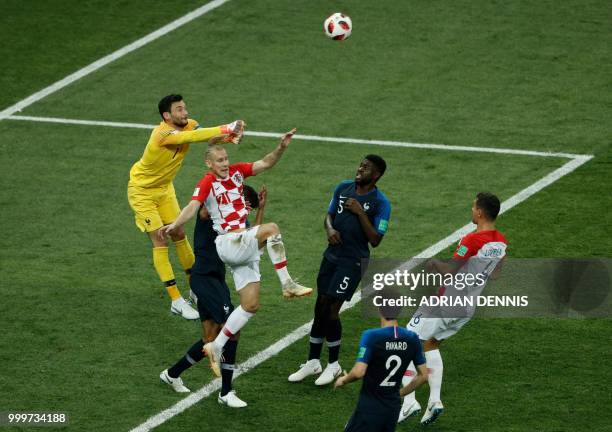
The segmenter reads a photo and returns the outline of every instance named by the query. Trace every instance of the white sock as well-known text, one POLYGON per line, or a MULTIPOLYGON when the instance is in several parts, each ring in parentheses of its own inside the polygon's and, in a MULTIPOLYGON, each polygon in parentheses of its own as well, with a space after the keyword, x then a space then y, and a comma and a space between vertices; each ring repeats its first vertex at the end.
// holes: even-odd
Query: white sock
POLYGON ((280 233, 267 238, 266 244, 267 250, 271 260, 274 265, 277 274, 282 285, 284 285, 287 281, 291 279, 287 269, 287 261, 284 244, 280 233))
POLYGON ((428 379, 430 390, 429 404, 441 400, 440 396, 443 372, 443 363, 440 351, 438 349, 425 352, 425 357, 429 373, 428 374, 428 379))
POLYGON ((221 331, 215 339, 214 343, 220 347, 224 347, 229 338, 236 334, 245 325, 254 314, 246 311, 241 307, 243 306, 238 306, 230 315, 227 320, 221 331))
MULTIPOLYGON (((411 362, 407 369, 402 379, 402 387, 404 387, 410 383, 416 376, 416 369, 413 362, 411 362)), ((413 391, 404 397, 404 404, 410 403, 411 404, 416 401, 415 392, 413 391)))

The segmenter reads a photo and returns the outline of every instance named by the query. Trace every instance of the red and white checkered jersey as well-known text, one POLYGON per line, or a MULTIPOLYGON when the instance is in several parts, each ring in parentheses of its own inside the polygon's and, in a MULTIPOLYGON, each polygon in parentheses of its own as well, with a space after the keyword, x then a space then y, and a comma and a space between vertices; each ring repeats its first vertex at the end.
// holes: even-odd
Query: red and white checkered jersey
POLYGON ((243 195, 243 185, 244 179, 253 175, 252 167, 254 163, 239 163, 230 165, 228 178, 222 179, 218 179, 213 173, 209 172, 203 177, 197 185, 192 196, 192 200, 197 200, 205 205, 213 221, 213 227, 217 233, 222 234, 234 230, 242 228, 246 228, 246 221, 248 213, 243 195))
POLYGON ((485 231, 475 232, 468 234, 461 239, 453 257, 456 260, 465 261, 464 265, 458 270, 455 276, 455 286, 445 286, 446 293, 451 294, 448 290, 464 291, 464 295, 471 295, 475 296, 480 295, 489 277, 493 272, 501 260, 506 256, 507 242, 503 234, 496 230, 487 230, 485 231), (457 275, 465 281, 472 281, 472 277, 460 276, 467 274, 477 276, 476 283, 458 283, 457 275))

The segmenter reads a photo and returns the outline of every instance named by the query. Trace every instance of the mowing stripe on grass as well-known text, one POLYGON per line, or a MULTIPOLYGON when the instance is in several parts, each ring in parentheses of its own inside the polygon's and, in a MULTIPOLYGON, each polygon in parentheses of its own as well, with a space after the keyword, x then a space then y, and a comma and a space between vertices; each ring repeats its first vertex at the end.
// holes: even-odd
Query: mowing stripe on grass
MULTIPOLYGON (((163 411, 151 417, 129 432, 147 432, 169 420, 221 388, 221 379, 217 378, 190 395, 163 411)), ((500 213, 504 213, 582 165, 590 160, 593 156, 578 156, 503 202, 500 213)), ((306 336, 309 332, 312 321, 309 321, 265 349, 254 355, 239 365, 238 369, 234 375, 234 379, 249 371, 297 341, 306 336)), ((429 258, 436 255, 457 241, 466 234, 474 230, 474 225, 470 222, 443 239, 417 254, 418 258, 429 258)), ((354 307, 361 299, 361 292, 357 291, 350 302, 343 305, 341 312, 354 307)), ((409 260, 400 267, 408 270, 418 263, 414 260, 409 260)))
POLYGON ((138 49, 176 29, 230 1, 228 0, 214 0, 198 8, 160 28, 137 40, 90 64, 43 89, 35 93, 0 112, 0 121, 15 113, 20 111, 36 102, 107 65, 133 51, 138 49))
MULTIPOLYGON (((544 157, 555 157, 573 159, 582 158, 586 157, 590 159, 592 155, 582 155, 567 153, 537 151, 487 147, 462 146, 439 144, 432 144, 377 140, 370 140, 362 139, 295 134, 294 139, 300 139, 310 141, 330 142, 369 145, 391 146, 409 148, 452 151, 475 152, 544 157)), ((11 120, 69 124, 128 128, 152 129, 158 125, 153 125, 138 123, 129 123, 102 121, 70 119, 63 118, 11 115, 6 118, 11 120)), ((278 138, 283 133, 271 132, 245 131, 246 136, 278 138)))

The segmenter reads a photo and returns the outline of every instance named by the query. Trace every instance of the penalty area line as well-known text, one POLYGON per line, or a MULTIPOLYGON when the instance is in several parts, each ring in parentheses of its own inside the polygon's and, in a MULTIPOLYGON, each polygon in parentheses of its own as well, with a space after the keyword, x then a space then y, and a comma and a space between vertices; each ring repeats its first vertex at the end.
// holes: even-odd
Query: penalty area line
MULTIPOLYGON (((221 388, 221 379, 217 378, 198 390, 166 409, 150 417, 140 425, 130 430, 130 432, 147 432, 164 423, 181 413, 221 388)), ((585 163, 592 159, 592 156, 580 156, 573 159, 517 193, 502 203, 500 214, 508 211, 561 178, 569 174, 585 163)), ((239 365, 234 375, 234 379, 248 372, 302 338, 308 334, 312 323, 312 320, 297 328, 267 348, 254 355, 239 365)), ((415 258, 430 258, 436 255, 456 242, 475 228, 474 224, 468 223, 451 234, 416 255, 415 258)), ((342 308, 341 313, 355 306, 361 299, 361 291, 357 291, 350 302, 344 304, 342 308)), ((407 260, 400 268, 408 270, 418 264, 415 259, 407 260)))
MULTIPOLYGON (((436 150, 487 153, 542 157, 553 157, 570 159, 585 158, 592 158, 592 155, 585 155, 557 152, 543 152, 539 151, 489 147, 462 146, 452 145, 403 142, 399 141, 377 140, 337 137, 331 137, 312 135, 295 134, 294 139, 299 140, 367 145, 391 146, 396 147, 436 150)), ((152 129, 158 125, 149 124, 103 121, 73 119, 63 118, 17 115, 10 115, 5 119, 19 121, 25 121, 92 126, 145 129, 152 129)), ((249 136, 271 138, 279 138, 283 133, 275 132, 246 131, 244 135, 249 136)))

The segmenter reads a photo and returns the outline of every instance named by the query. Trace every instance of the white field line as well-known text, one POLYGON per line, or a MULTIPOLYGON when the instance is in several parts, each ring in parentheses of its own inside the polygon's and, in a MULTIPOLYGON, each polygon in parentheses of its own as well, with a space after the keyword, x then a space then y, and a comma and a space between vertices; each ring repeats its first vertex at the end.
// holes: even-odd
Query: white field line
MULTIPOLYGON (((480 147, 417 143, 349 138, 296 134, 293 138, 302 140, 313 141, 344 143, 355 144, 388 146, 423 149, 452 151, 475 152, 544 157, 555 157, 573 159, 587 157, 591 158, 593 156, 566 153, 511 149, 505 148, 480 147)), ((151 129, 158 125, 136 123, 130 123, 73 119, 49 117, 45 117, 18 115, 11 115, 5 118, 10 120, 40 122, 81 125, 100 126, 122 128, 151 129)), ((271 132, 245 131, 246 136, 279 138, 283 133, 271 132)))
MULTIPOLYGON (((173 405, 169 408, 150 417, 146 421, 129 432, 147 432, 169 420, 220 389, 222 381, 218 378, 173 405)), ((579 167, 590 160, 593 156, 578 156, 508 199, 502 205, 500 213, 506 212, 512 208, 579 167)), ((284 337, 239 365, 234 377, 234 379, 254 368, 308 334, 313 321, 309 321, 291 332, 284 337)), ((419 258, 428 258, 433 257, 453 244, 466 234, 474 230, 474 225, 470 222, 415 256, 419 258)), ((357 291, 350 302, 343 305, 341 313, 353 307, 361 300, 361 292, 357 291)), ((408 270, 419 262, 415 259, 410 259, 400 267, 408 270)))
POLYGON ((29 106, 51 94, 90 74, 116 60, 138 49, 201 16, 215 9, 230 0, 214 0, 196 9, 160 28, 145 36, 82 68, 60 80, 5 109, 0 112, 0 121, 15 113, 29 106))

